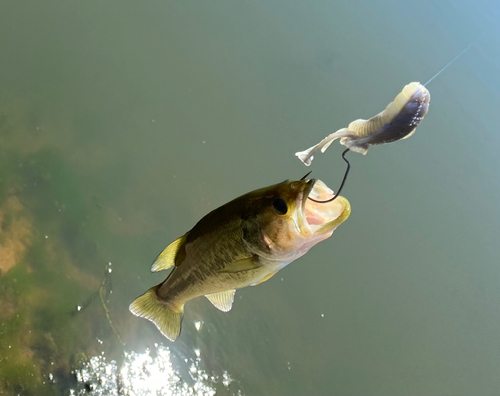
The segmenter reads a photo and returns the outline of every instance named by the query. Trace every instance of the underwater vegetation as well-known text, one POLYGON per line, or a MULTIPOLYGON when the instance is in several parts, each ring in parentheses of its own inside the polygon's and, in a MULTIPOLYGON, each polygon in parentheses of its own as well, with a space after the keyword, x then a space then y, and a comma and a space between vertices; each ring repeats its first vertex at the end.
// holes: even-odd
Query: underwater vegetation
POLYGON ((99 288, 103 271, 98 269, 99 257, 96 246, 88 236, 88 230, 97 225, 89 216, 89 204, 58 148, 16 146, 15 140, 29 142, 23 126, 17 125, 4 109, 0 122, 1 147, 0 152, 0 394, 58 394, 71 383, 75 381, 71 371, 82 357, 94 352, 88 340, 92 333, 103 333, 84 317, 88 314, 103 316, 102 308, 89 306, 87 311, 75 316, 76 308, 99 288))
MULTIPOLYGON (((89 225, 87 205, 75 179, 57 148, 43 147, 36 148, 17 145, 12 141, 30 141, 22 125, 17 125, 4 109, 0 123, 1 146, 0 153, 0 394, 57 394, 72 381, 71 370, 79 357, 91 352, 87 341, 93 331, 89 322, 74 314, 79 304, 98 289, 101 275, 96 271, 97 247, 85 236, 89 225), (87 255, 80 255, 83 249, 87 255)), ((88 308, 95 315, 103 315, 94 308, 88 308)))
POLYGON ((104 199, 85 188, 88 183, 66 157, 63 141, 73 132, 69 129, 53 127, 46 133, 30 117, 28 108, 2 104, 0 108, 0 394, 44 395, 65 394, 128 394, 132 390, 137 394, 151 386, 150 376, 156 373, 158 391, 176 392, 180 394, 228 394, 230 377, 209 375, 200 365, 199 352, 189 368, 193 384, 189 386, 172 367, 169 350, 160 345, 143 354, 124 350, 125 340, 135 339, 137 327, 127 309, 128 299, 121 308, 113 297, 111 258, 118 261, 131 253, 123 245, 123 240, 137 238, 140 231, 110 215, 104 199))

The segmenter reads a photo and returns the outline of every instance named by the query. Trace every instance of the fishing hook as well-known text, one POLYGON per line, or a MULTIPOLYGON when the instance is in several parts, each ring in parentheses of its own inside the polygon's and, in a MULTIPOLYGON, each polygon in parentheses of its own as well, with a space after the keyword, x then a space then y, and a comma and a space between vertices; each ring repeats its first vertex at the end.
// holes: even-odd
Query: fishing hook
POLYGON ((345 182, 350 170, 350 165, 349 161, 345 158, 345 155, 351 150, 348 148, 342 153, 342 157, 343 159, 347 164, 347 168, 345 173, 338 191, 332 198, 324 201, 315 200, 315 199, 309 197, 307 198, 313 201, 313 202, 320 203, 327 203, 331 202, 337 198, 341 192, 345 183, 345 182))
POLYGON ((305 180, 307 176, 308 176, 313 172, 311 171, 310 171, 299 180, 301 181, 305 180))

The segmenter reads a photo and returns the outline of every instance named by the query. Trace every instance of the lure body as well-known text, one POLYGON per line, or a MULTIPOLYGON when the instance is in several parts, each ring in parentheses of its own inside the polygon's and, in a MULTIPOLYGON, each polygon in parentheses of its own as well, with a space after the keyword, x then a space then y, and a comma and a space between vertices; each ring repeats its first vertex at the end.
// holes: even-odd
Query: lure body
POLYGON ((417 82, 412 82, 404 87, 392 102, 380 113, 367 120, 359 119, 350 123, 347 128, 343 128, 329 135, 316 145, 304 151, 294 154, 309 167, 314 156, 317 151, 325 152, 334 140, 340 139, 340 143, 347 147, 351 150, 365 155, 370 145, 389 143, 410 137, 415 131, 428 111, 430 100, 430 93, 423 85, 417 82))

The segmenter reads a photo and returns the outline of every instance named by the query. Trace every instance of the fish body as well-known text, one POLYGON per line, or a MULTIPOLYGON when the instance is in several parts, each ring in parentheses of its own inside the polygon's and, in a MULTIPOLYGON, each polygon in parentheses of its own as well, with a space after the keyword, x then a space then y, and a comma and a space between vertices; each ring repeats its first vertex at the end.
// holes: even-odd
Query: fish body
POLYGON ((411 137, 428 111, 430 100, 430 93, 423 85, 417 82, 412 82, 404 87, 392 102, 381 112, 367 120, 359 119, 350 123, 347 128, 343 128, 329 135, 319 143, 304 151, 295 153, 297 157, 307 165, 310 165, 317 151, 325 152, 334 140, 340 139, 340 143, 351 150, 365 155, 370 145, 375 145, 389 143, 411 137))
POLYGON ((165 336, 173 341, 179 336, 185 303, 200 296, 206 296, 216 307, 225 312, 231 309, 236 289, 256 285, 268 279, 285 266, 305 254, 311 247, 332 235, 333 231, 350 215, 350 204, 343 196, 328 204, 318 204, 306 198, 310 197, 321 199, 334 195, 332 191, 319 180, 312 180, 287 181, 248 193, 216 209, 204 217, 189 231, 164 249, 153 263, 152 271, 158 271, 174 267, 165 281, 150 289, 131 304, 130 309, 133 314, 151 320, 165 336))

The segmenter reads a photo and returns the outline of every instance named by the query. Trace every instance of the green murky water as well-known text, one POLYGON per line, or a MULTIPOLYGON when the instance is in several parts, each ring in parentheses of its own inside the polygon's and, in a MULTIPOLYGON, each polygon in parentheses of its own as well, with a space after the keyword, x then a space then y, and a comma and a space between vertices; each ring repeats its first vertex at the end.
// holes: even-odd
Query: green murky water
MULTIPOLYGON (((0 10, 0 395, 169 394, 490 395, 500 393, 500 206, 498 110, 500 106, 500 31, 497 24, 500 8, 495 2, 287 1, 147 1, 25 2, 2 0, 0 10), (163 274, 150 274, 149 267, 158 252, 212 209, 245 192, 289 178, 300 178, 307 170, 293 155, 354 119, 371 116, 385 107, 407 83, 426 80, 478 36, 475 46, 428 86, 432 96, 429 114, 411 140, 371 149, 366 157, 351 154, 352 171, 344 193, 354 207, 350 219, 330 238, 266 283, 239 291, 232 311, 224 315, 203 298, 187 304, 182 336, 174 344, 164 339, 151 323, 131 316, 127 306, 138 295, 164 278, 163 274)), ((313 174, 336 189, 344 169, 338 144, 313 162, 313 174)))

